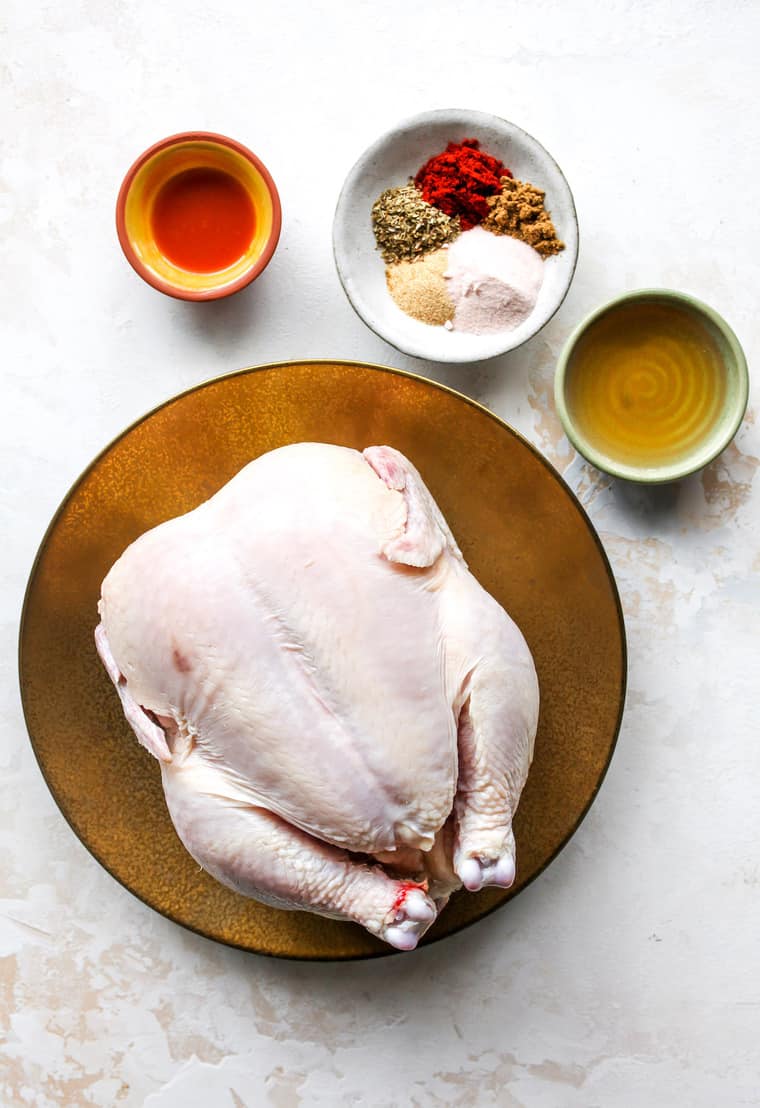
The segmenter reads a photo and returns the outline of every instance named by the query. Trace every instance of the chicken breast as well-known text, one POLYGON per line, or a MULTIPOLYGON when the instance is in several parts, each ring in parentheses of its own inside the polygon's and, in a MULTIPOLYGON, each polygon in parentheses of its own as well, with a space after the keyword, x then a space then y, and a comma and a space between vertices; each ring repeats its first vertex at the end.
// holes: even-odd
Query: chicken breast
POLYGON ((414 467, 399 452, 385 446, 359 451, 304 442, 276 450, 253 461, 203 505, 144 534, 124 552, 103 581, 96 644, 137 738, 160 761, 166 800, 177 832, 192 856, 221 882, 265 902, 354 920, 400 949, 412 949, 457 886, 509 885, 514 878, 515 850, 511 822, 531 761, 538 714, 538 685, 530 652, 514 622, 470 574, 447 524, 414 467))

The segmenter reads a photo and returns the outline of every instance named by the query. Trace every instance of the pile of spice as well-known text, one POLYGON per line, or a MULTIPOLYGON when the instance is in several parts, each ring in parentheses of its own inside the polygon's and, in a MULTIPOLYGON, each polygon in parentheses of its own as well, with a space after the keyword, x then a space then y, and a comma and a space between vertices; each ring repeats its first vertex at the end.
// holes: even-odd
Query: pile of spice
POLYGON ((501 181, 500 193, 488 198, 488 213, 482 224, 484 228, 497 234, 508 235, 521 240, 531 246, 544 258, 560 252, 565 245, 558 237, 550 216, 545 207, 545 192, 530 184, 505 176, 501 181))
POLYGON ((440 249, 416 261, 403 261, 389 267, 386 272, 386 281, 391 295, 398 306, 410 316, 428 324, 445 326, 451 320, 455 310, 444 275, 449 263, 449 255, 445 249, 440 249))
POLYGON ((528 182, 518 181, 499 159, 481 150, 477 139, 464 139, 429 159, 406 185, 386 189, 375 202, 370 213, 377 246, 386 265, 386 282, 392 299, 406 314, 422 322, 451 330, 482 334, 512 330, 532 313, 543 281, 544 260, 564 249, 545 206, 545 193, 528 182))
POLYGON ((449 250, 446 277, 447 290, 455 305, 452 325, 458 330, 479 334, 512 330, 525 320, 533 310, 543 281, 543 262, 537 252, 525 243, 510 237, 493 235, 479 226, 459 237, 449 250))
POLYGON ((412 184, 385 190, 373 204, 371 216, 373 228, 378 247, 385 262, 390 264, 402 261, 408 261, 435 250, 454 239, 460 232, 460 222, 425 201, 420 191, 412 184))
POLYGON ((429 159, 415 175, 414 182, 427 203, 436 207, 450 216, 459 218, 463 230, 468 230, 480 223, 488 213, 488 198, 498 192, 502 178, 511 178, 511 172, 497 159, 479 150, 479 141, 472 139, 466 139, 459 143, 450 142, 445 151, 429 159))

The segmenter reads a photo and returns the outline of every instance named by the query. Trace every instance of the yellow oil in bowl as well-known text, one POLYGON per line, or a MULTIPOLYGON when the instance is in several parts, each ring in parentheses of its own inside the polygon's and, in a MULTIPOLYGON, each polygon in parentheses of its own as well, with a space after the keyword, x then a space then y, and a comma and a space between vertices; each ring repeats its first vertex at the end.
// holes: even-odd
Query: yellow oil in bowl
POLYGON ((561 368, 561 387, 557 393, 559 409, 568 434, 580 451, 601 467, 619 475, 648 480, 670 479, 699 467, 722 449, 734 434, 746 405, 746 390, 741 404, 742 382, 736 358, 744 360, 735 338, 720 317, 710 318, 707 307, 676 295, 636 296, 615 303, 592 319, 572 343, 561 368))

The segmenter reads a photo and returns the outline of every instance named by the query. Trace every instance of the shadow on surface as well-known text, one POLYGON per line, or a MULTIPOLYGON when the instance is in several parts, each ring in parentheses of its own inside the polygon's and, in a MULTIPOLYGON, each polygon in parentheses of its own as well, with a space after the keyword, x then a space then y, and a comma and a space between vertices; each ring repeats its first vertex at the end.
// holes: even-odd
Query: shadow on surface
MULTIPOLYGON (((524 890, 518 899, 509 902, 486 918, 455 934, 410 953, 348 962, 304 962, 264 957, 229 948, 219 948, 227 971, 243 976, 257 987, 272 988, 291 998, 299 998, 306 1010, 338 1013, 353 1010, 363 1021, 374 1014, 387 1018, 398 1011, 399 1018, 416 1018, 435 1007, 443 989, 450 997, 452 987, 466 991, 469 983, 488 975, 490 967, 498 965, 500 977, 509 979, 512 970, 507 947, 529 931, 547 895, 551 896, 547 883, 541 882, 524 890)), ((205 945, 209 941, 195 936, 188 941, 205 945)))
POLYGON ((268 313, 265 290, 254 283, 226 298, 201 302, 176 301, 175 317, 180 326, 197 337, 213 345, 228 341, 232 335, 236 341, 247 338, 260 329, 266 321, 268 313))
POLYGON ((675 528, 686 529, 694 527, 713 528, 726 524, 748 499, 760 460, 751 453, 744 453, 734 441, 715 459, 701 470, 680 480, 656 485, 640 484, 611 476, 578 459, 586 468, 586 489, 581 482, 579 494, 585 506, 589 507, 600 491, 609 490, 615 509, 644 530, 652 534, 675 528))

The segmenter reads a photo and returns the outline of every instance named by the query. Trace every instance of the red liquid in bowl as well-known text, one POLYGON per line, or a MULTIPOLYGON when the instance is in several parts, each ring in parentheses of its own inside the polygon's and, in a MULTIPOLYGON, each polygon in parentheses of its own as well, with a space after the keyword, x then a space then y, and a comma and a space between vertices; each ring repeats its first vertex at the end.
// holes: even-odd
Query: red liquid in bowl
POLYGON ((230 174, 214 168, 199 167, 183 171, 167 181, 158 192, 151 216, 152 231, 157 246, 166 259, 180 268, 197 273, 210 273, 225 269, 240 259, 246 252, 252 240, 255 226, 255 211, 250 197, 244 186, 230 174))

